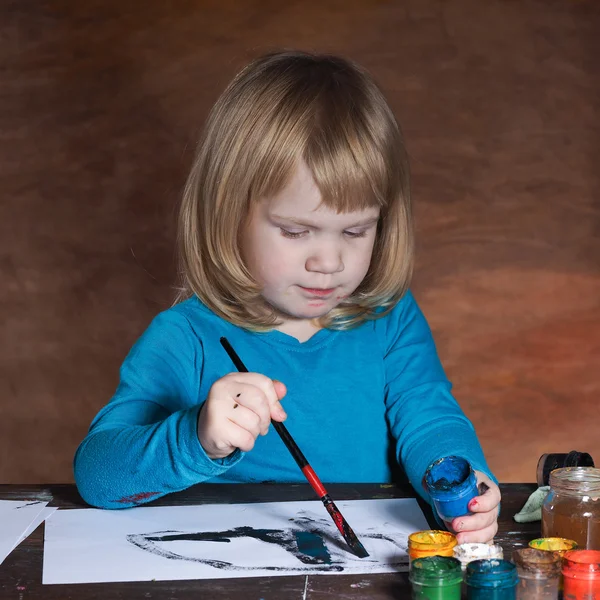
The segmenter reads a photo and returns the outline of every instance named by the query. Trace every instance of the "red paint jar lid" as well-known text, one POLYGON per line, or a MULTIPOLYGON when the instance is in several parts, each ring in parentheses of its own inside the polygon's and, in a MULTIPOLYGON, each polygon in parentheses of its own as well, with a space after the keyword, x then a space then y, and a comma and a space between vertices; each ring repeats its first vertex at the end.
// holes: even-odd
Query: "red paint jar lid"
POLYGON ((579 579, 600 579, 600 551, 594 550, 573 550, 565 553, 563 558, 564 560, 562 572, 564 577, 579 579))

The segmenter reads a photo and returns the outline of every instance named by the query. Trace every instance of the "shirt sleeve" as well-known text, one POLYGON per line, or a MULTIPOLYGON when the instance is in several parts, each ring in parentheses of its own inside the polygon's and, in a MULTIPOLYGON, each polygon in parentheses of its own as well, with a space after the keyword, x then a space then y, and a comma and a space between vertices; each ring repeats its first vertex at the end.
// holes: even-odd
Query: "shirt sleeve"
POLYGON ((201 404, 198 399, 199 380, 203 362, 202 347, 185 316, 172 309, 158 315, 132 349, 120 369, 120 383, 112 399, 95 417, 87 435, 78 448, 74 460, 75 481, 82 498, 90 504, 102 508, 125 508, 155 499, 170 492, 178 491, 221 474, 239 461, 243 454, 238 451, 223 459, 213 460, 207 456, 197 437, 197 419, 201 404))
POLYGON ((474 469, 481 471, 497 482, 488 466, 473 426, 451 394, 451 384, 448 380, 441 365, 429 327, 412 294, 408 292, 386 319, 386 337, 384 358, 386 381, 386 411, 392 434, 396 444, 396 455, 416 491, 428 501, 431 501, 423 487, 422 481, 427 467, 434 461, 447 455, 458 455, 469 461, 474 469))

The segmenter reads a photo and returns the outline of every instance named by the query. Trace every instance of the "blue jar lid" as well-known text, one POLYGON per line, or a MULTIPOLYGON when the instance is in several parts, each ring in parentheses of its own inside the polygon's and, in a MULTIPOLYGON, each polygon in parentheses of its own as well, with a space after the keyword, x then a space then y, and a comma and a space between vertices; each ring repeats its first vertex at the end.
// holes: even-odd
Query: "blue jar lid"
POLYGON ((518 577, 516 565, 506 560, 498 559, 483 559, 470 562, 467 566, 465 577, 465 582, 472 587, 483 588, 499 588, 512 587, 516 585, 518 581, 518 577))
POLYGON ((458 499, 468 494, 477 495, 477 484, 475 474, 469 462, 464 458, 457 456, 447 456, 433 462, 427 469, 425 476, 427 487, 430 495, 433 499, 442 500, 458 499))

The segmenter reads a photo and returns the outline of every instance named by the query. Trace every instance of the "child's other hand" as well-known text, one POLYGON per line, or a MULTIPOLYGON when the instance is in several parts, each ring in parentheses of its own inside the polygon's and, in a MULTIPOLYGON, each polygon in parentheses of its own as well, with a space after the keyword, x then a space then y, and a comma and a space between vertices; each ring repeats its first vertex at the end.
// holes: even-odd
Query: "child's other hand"
POLYGON ((498 529, 497 521, 501 496, 498 486, 486 475, 479 471, 475 471, 478 484, 481 495, 472 499, 469 504, 470 514, 453 519, 452 523, 447 523, 449 529, 457 534, 458 544, 483 542, 487 543, 492 541, 498 529))
POLYGON ((238 448, 246 452, 252 449, 259 434, 266 436, 271 420, 283 421, 287 416, 280 402, 287 392, 284 384, 257 373, 236 373, 228 374, 215 382, 210 389, 207 399, 199 413, 198 422, 198 438, 207 455, 212 459, 224 458, 238 448))

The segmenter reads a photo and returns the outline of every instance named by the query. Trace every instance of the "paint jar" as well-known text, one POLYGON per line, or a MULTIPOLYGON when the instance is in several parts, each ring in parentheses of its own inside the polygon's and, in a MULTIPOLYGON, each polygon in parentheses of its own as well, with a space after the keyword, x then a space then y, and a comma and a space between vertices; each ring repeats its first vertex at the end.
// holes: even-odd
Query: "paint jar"
POLYGON ((507 560, 493 559, 474 560, 468 564, 465 574, 466 591, 468 600, 515 600, 518 577, 516 566, 507 560))
POLYGON ((468 564, 474 560, 487 559, 503 559, 503 550, 501 546, 494 544, 494 545, 483 543, 464 543, 454 547, 453 552, 454 557, 460 561, 461 563, 462 570, 465 571, 468 564))
POLYGON ((589 467, 556 468, 550 475, 550 491, 542 504, 542 537, 561 537, 575 541, 580 549, 600 550, 600 469, 589 467))
POLYGON ((409 562, 417 558, 421 558, 431 556, 436 556, 453 557, 453 550, 457 543, 455 535, 447 531, 433 530, 426 530, 410 534, 408 538, 408 546, 409 562))
POLYGON ((540 458, 538 462, 536 475, 537 483, 540 487, 549 485, 549 476, 552 470, 559 468, 570 467, 595 467, 594 461, 590 454, 584 452, 572 451, 568 453, 553 453, 543 454, 540 458))
POLYGON ((450 557, 430 556, 416 559, 411 564, 409 577, 412 587, 412 600, 461 600, 461 589, 463 577, 459 560, 450 557))
POLYGON ((479 495, 477 485, 476 476, 469 462, 463 458, 456 456, 447 456, 436 461, 427 468, 425 475, 426 484, 436 510, 442 520, 449 522, 456 517, 468 514, 468 505, 471 499, 479 495))
POLYGON ((594 550, 575 550, 564 553, 562 572, 564 580, 564 596, 565 600, 595 600, 600 598, 600 551, 594 550))
POLYGON ((557 553, 529 548, 523 548, 513 552, 513 561, 516 565, 519 578, 517 589, 517 600, 557 600, 559 592, 559 581, 562 565, 562 557, 557 553))
POLYGON ((577 543, 575 541, 564 538, 554 537, 549 538, 538 538, 529 542, 529 547, 534 549, 559 553, 558 554, 562 557, 567 551, 578 549, 577 543))
MULTIPOLYGON (((541 538, 535 539, 529 542, 529 547, 534 549, 556 553, 562 558, 567 551, 578 549, 577 543, 573 540, 569 540, 564 538, 552 537, 554 538, 541 538)), ((562 573, 559 577, 559 594, 563 589, 563 578, 562 573)))

